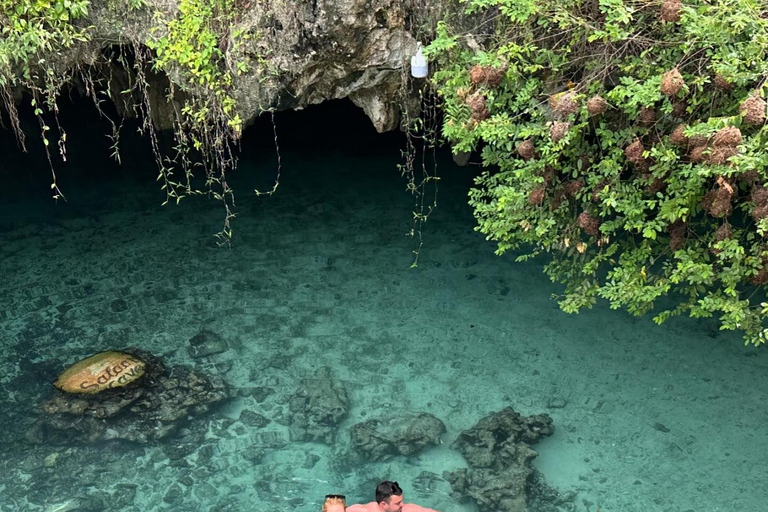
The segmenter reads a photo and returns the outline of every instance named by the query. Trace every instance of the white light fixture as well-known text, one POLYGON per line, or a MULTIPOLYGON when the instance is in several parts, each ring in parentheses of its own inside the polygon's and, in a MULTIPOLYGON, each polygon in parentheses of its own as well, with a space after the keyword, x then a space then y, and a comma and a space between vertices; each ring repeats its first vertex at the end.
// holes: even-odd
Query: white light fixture
POLYGON ((414 78, 423 78, 427 77, 428 73, 428 64, 426 59, 422 52, 421 44, 417 42, 417 50, 415 55, 411 59, 411 73, 414 78))

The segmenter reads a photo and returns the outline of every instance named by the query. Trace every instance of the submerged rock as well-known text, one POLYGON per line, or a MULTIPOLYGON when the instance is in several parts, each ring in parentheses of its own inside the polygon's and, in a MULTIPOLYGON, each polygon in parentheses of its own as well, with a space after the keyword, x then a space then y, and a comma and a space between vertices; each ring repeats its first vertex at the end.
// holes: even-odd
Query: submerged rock
POLYGON ((429 413, 418 413, 380 419, 371 419, 353 426, 350 435, 350 439, 353 450, 362 455, 366 460, 373 461, 387 460, 398 455, 410 456, 414 455, 430 445, 436 445, 441 443, 440 436, 446 429, 442 421, 429 413))
POLYGON ((93 394, 109 389, 126 386, 144 376, 145 363, 134 355, 116 351, 106 351, 91 356, 72 365, 61 374, 54 383, 54 387, 67 393, 82 394, 93 394))
POLYGON ((204 414, 215 404, 229 398, 228 386, 220 379, 211 378, 185 367, 166 368, 159 359, 149 353, 135 349, 125 351, 146 363, 145 375, 138 386, 109 389, 93 395, 71 395, 59 391, 40 406, 43 412, 37 421, 36 426, 27 437, 30 442, 55 444, 86 441, 123 440, 144 443, 165 438, 176 432, 190 417, 204 414))
POLYGON ((311 441, 331 444, 335 439, 338 426, 347 415, 349 410, 349 400, 346 390, 334 380, 330 368, 324 367, 317 370, 312 378, 303 379, 299 387, 289 401, 290 421, 289 432, 291 441, 311 441))
POLYGON ((449 481, 454 491, 475 501, 481 510, 492 510, 498 512, 527 512, 530 508, 528 502, 530 493, 536 489, 529 489, 529 482, 541 481, 530 462, 539 454, 530 447, 542 437, 552 435, 554 431, 551 418, 545 414, 525 417, 514 411, 510 406, 498 412, 493 413, 483 418, 473 427, 463 432, 452 445, 452 448, 458 450, 468 463, 470 467, 450 473, 449 481))
POLYGON ((201 358, 224 352, 228 349, 228 345, 221 335, 207 329, 201 329, 198 333, 189 340, 189 345, 188 349, 189 355, 193 358, 201 358))

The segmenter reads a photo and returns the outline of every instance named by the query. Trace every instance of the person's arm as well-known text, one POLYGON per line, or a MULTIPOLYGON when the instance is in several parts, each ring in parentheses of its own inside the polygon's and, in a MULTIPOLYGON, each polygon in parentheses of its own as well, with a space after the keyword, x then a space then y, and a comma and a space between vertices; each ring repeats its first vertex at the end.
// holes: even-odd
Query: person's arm
POLYGON ((412 504, 404 504, 403 507, 402 512, 440 512, 435 510, 419 506, 420 505, 412 504))

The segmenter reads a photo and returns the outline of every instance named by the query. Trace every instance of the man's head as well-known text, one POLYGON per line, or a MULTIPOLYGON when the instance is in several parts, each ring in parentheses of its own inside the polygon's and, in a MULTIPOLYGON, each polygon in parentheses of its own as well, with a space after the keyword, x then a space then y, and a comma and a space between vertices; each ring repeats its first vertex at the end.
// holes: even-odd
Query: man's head
POLYGON ((403 507, 403 492, 397 482, 385 481, 377 485, 375 496, 376 502, 381 512, 401 512, 403 507))

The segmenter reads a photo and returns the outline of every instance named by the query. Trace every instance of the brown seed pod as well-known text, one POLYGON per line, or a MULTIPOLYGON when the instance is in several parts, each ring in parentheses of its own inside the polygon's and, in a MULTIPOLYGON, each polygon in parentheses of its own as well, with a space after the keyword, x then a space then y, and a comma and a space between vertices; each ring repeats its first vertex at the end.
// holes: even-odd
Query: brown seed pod
POLYGON ((626 147, 624 152, 627 160, 636 166, 646 168, 646 160, 643 156, 644 148, 641 139, 637 139, 632 143, 626 147))
POLYGON ((688 155, 688 160, 693 163, 700 163, 705 161, 706 157, 705 153, 708 149, 706 145, 702 145, 704 146, 699 146, 693 147, 688 155))
POLYGON ((551 125, 550 130, 550 136, 553 142, 558 142, 563 139, 569 130, 571 126, 571 124, 567 122, 556 121, 551 125))
POLYGON ((529 204, 534 205, 539 205, 543 203, 546 195, 546 189, 545 185, 541 185, 529 193, 528 200, 529 204))
POLYGON ((551 108, 558 116, 565 117, 571 114, 578 112, 579 106, 577 102, 575 93, 569 91, 569 92, 560 93, 550 96, 549 100, 551 108))
POLYGON ((503 70, 492 67, 484 68, 485 76, 485 84, 489 87, 494 88, 501 84, 505 73, 503 70))
POLYGON ((720 218, 729 216, 732 211, 732 205, 731 203, 732 193, 725 188, 719 187, 708 192, 701 201, 701 207, 712 216, 720 218))
POLYGON ((731 82, 719 73, 715 75, 713 82, 715 87, 721 91, 728 92, 732 90, 734 86, 731 82))
POLYGON ((752 187, 750 197, 751 201, 758 207, 768 207, 768 188, 762 185, 756 185, 752 187))
POLYGON ((721 241, 732 238, 732 229, 729 223, 725 222, 716 230, 715 234, 715 238, 717 241, 721 241))
POLYGON ((688 106, 687 101, 675 98, 672 102, 672 115, 675 117, 683 117, 686 113, 686 111, 688 106))
POLYGON ((696 147, 705 146, 709 144, 709 140, 706 136, 700 135, 695 135, 689 138, 689 145, 692 147, 696 147))
POLYGON ((756 206, 751 210, 751 215, 755 221, 759 221, 767 217, 768 217, 768 205, 764 206, 756 206))
POLYGON ((737 147, 729 146, 717 146, 712 148, 710 152, 706 157, 706 163, 713 165, 724 165, 728 162, 730 158, 738 153, 737 147))
POLYGON ((761 125, 765 123, 766 119, 766 102, 756 94, 753 94, 743 101, 740 107, 740 112, 747 124, 754 125, 761 125))
POLYGON ((677 126, 670 136, 670 143, 676 146, 684 148, 688 146, 689 142, 689 138, 684 133, 686 126, 682 124, 677 126))
POLYGON ((728 126, 717 131, 714 137, 713 144, 715 147, 724 146, 738 146, 742 141, 742 134, 738 127, 728 126))
POLYGON ((466 97, 465 102, 469 107, 472 112, 481 111, 486 108, 486 101, 484 96, 480 92, 476 92, 466 97))
POLYGON ((680 21, 681 15, 682 4, 680 0, 665 0, 661 8, 660 19, 661 17, 662 22, 676 22, 680 21))
POLYGON ((579 227, 583 229, 585 233, 592 236, 596 236, 599 234, 600 222, 597 218, 593 217, 589 212, 583 211, 579 216, 577 220, 579 227))
POLYGON ((553 194, 552 200, 550 204, 550 209, 553 210, 557 209, 565 200, 566 198, 564 190, 561 188, 557 188, 553 194))
POLYGON ((668 184, 664 179, 656 177, 648 187, 646 187, 647 192, 653 195, 657 194, 659 192, 663 192, 667 188, 668 184))
POLYGON ((687 233, 687 225, 688 224, 679 219, 667 226, 667 230, 670 236, 669 248, 674 251, 681 249, 684 246, 687 233))
POLYGON ((740 173, 736 175, 736 179, 741 183, 748 184, 752 184, 756 183, 759 179, 759 175, 757 171, 753 169, 740 173))
POLYGON ((768 272, 764 266, 758 270, 757 274, 753 274, 749 279, 750 283, 757 286, 763 285, 768 283, 768 272))
POLYGON ((685 83, 683 78, 678 69, 674 68, 663 75, 661 83, 661 93, 667 96, 675 96, 684 87, 685 83))
POLYGON ((607 111, 609 105, 607 101, 600 96, 599 95, 595 95, 587 101, 587 111, 590 116, 594 116, 599 115, 607 111))
POLYGON ((600 202, 600 197, 603 192, 605 187, 609 185, 609 181, 606 179, 604 179, 593 188, 590 195, 590 199, 594 202, 600 202))
POLYGON ((484 83, 486 79, 485 69, 477 63, 470 71, 470 80, 473 85, 480 85, 484 83))
POLYGON ((527 161, 534 157, 535 153, 535 147, 532 140, 528 139, 518 144, 516 149, 519 155, 526 161, 527 161))
POLYGON ((657 119, 656 117, 656 113, 654 109, 650 107, 644 107, 640 112, 638 116, 639 122, 646 125, 651 125, 655 123, 657 119))
POLYGON ((566 196, 570 197, 574 197, 577 193, 577 192, 583 188, 584 184, 583 180, 574 180, 569 182, 564 185, 564 189, 566 196))

